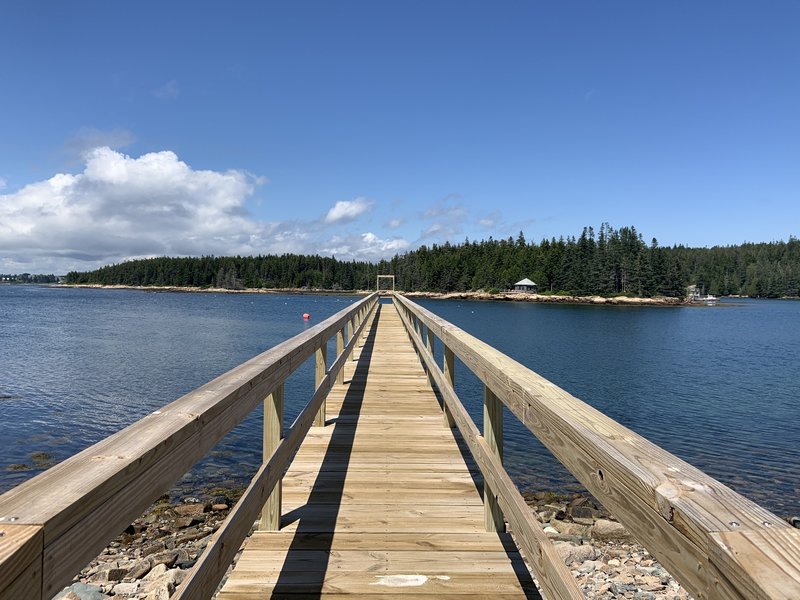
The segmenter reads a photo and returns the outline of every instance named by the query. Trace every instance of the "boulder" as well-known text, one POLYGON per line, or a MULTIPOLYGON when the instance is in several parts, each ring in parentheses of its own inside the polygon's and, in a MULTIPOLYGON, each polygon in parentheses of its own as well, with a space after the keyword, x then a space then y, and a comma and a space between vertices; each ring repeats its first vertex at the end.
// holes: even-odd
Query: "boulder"
POLYGON ((128 571, 125 577, 131 579, 140 579, 147 575, 150 571, 152 569, 153 563, 151 563, 149 559, 145 558, 135 563, 128 571))
POLYGON ((201 516, 204 512, 204 505, 199 503, 194 504, 186 504, 174 507, 174 512, 181 516, 201 516))
POLYGON ((123 582, 117 584, 113 587, 112 592, 114 595, 123 596, 131 596, 135 595, 139 593, 141 589, 141 582, 123 582))
POLYGON ((591 530, 591 535, 596 539, 604 541, 628 541, 632 539, 631 535, 620 523, 604 519, 598 519, 595 523, 591 530))
POLYGON ((75 583, 61 591, 53 600, 105 600, 109 597, 102 592, 100 588, 96 586, 89 585, 82 583, 75 583))
POLYGON ((162 564, 155 565, 152 569, 143 579, 146 581, 154 581, 162 576, 166 573, 168 569, 165 564, 161 563, 162 564))
POLYGON ((170 550, 162 552, 150 556, 150 560, 153 567, 162 564, 169 568, 173 567, 178 558, 179 552, 176 550, 170 550))
POLYGON ((555 547, 558 552, 566 564, 570 565, 574 563, 581 563, 588 560, 594 560, 598 554, 596 549, 590 545, 576 545, 569 543, 556 543, 555 547))

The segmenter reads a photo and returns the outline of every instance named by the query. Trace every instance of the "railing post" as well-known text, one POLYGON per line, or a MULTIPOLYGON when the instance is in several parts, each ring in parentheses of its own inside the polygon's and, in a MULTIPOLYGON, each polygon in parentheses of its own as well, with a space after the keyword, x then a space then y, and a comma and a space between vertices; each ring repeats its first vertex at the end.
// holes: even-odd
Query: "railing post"
MULTIPOLYGON (((315 385, 315 389, 319 387, 326 374, 327 368, 327 343, 325 342, 317 349, 316 354, 315 385)), ((326 402, 324 399, 315 418, 313 426, 324 427, 326 422, 326 402)))
MULTIPOLYGON (((348 322, 348 343, 353 339, 355 332, 357 328, 357 316, 354 314, 348 322)), ((354 359, 354 350, 355 344, 350 350, 349 358, 354 359)))
MULTIPOLYGON (((444 354, 443 358, 444 374, 446 380, 454 389, 454 364, 455 356, 452 350, 444 343, 444 354)), ((444 402, 443 407, 444 425, 449 428, 453 428, 455 424, 452 415, 444 402)))
MULTIPOLYGON (((488 447, 502 462, 503 454, 503 404, 491 390, 484 384, 483 435, 488 447)), ((484 481, 484 517, 486 530, 492 532, 505 532, 505 525, 503 515, 498 502, 497 496, 490 487, 488 483, 484 481)))
MULTIPOLYGON (((344 327, 337 332, 336 342, 337 344, 336 357, 338 358, 344 352, 345 342, 345 329, 344 327)), ((344 367, 337 372, 336 383, 341 385, 344 384, 344 367)))
MULTIPOLYGON (((433 334, 429 326, 426 326, 425 331, 425 343, 428 351, 433 358, 434 355, 434 339, 433 334)), ((433 374, 426 364, 424 364, 425 370, 428 375, 429 380, 432 386, 434 383, 434 379, 433 374)))
MULTIPOLYGON (((282 383, 264 400, 263 439, 263 463, 268 462, 283 436, 284 383, 282 383)), ((262 509, 259 525, 259 531, 276 531, 280 529, 282 494, 281 483, 279 480, 262 509)))
MULTIPOLYGON (((361 306, 363 308, 359 309, 358 318, 358 326, 360 327, 366 317, 365 307, 361 306)), ((356 345, 360 348, 363 344, 363 330, 360 335, 356 345)))
POLYGON ((413 326, 413 334, 409 331, 409 337, 412 342, 412 345, 416 354, 419 356, 419 351, 415 342, 415 335, 421 335, 420 328, 420 323, 417 317, 417 315, 412 313, 411 315, 411 322, 413 326))

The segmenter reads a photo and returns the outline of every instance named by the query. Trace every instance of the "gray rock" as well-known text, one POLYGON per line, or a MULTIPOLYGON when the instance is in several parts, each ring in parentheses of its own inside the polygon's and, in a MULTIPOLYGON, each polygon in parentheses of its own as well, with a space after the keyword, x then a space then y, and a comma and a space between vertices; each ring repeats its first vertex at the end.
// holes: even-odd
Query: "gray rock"
POLYGON ((636 591, 636 586, 628 584, 623 584, 616 582, 612 581, 610 585, 610 592, 616 596, 623 596, 627 592, 632 592, 636 591))
POLYGON ((594 516, 594 511, 590 507, 581 505, 583 506, 576 506, 571 509, 571 515, 573 519, 579 518, 592 519, 594 516))
POLYGON ((185 504, 174 508, 175 513, 181 516, 201 516, 204 512, 204 504, 185 504))
POLYGON ((174 586, 168 583, 165 583, 160 585, 155 589, 151 591, 145 596, 145 600, 169 600, 171 595, 174 591, 174 586))
POLYGON ((169 550, 155 554, 154 554, 149 557, 152 565, 154 567, 159 564, 164 564, 167 568, 171 568, 175 563, 178 557, 179 552, 176 550, 169 550))
POLYGON ((545 526, 543 530, 546 535, 548 535, 548 537, 553 536, 557 536, 561 533, 558 530, 551 526, 545 526))
POLYGON ((141 590, 141 582, 125 582, 116 584, 112 590, 113 595, 124 596, 132 596, 138 594, 141 590))
POLYGON ((568 543, 556 543, 555 547, 566 564, 570 565, 574 563, 581 563, 588 560, 594 560, 597 556, 597 551, 592 545, 578 545, 578 546, 568 543))
POLYGON ((103 593, 99 587, 85 584, 83 583, 75 583, 60 592, 53 600, 58 600, 67 599, 72 600, 76 598, 79 600, 104 600, 110 597, 103 593))
POLYGON ((633 539, 630 533, 619 523, 603 519, 598 519, 595 523, 591 530, 591 535, 596 539, 606 541, 625 541, 633 539))
POLYGON ((589 537, 589 527, 577 523, 555 520, 551 522, 551 526, 557 530, 561 534, 568 536, 585 537, 589 537))
POLYGON ((165 584, 173 590, 183 581, 187 573, 188 572, 177 569, 173 569, 168 571, 152 582, 146 585, 144 591, 149 593, 165 585, 165 584))
POLYGON ((126 575, 127 578, 132 579, 140 579, 147 575, 151 570, 153 565, 148 558, 140 560, 130 568, 126 575))
POLYGON ((166 547, 163 541, 157 541, 142 548, 142 558, 159 552, 165 551, 166 547))
POLYGON ((165 564, 161 563, 162 564, 155 565, 152 569, 143 579, 146 581, 154 581, 162 576, 166 573, 168 569, 165 564))

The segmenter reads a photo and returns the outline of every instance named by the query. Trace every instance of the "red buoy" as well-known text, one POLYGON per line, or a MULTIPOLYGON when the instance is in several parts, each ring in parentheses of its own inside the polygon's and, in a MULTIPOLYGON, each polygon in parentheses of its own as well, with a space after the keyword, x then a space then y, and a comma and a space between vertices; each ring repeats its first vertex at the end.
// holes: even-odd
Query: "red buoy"
POLYGON ((306 320, 310 320, 311 316, 309 313, 304 313, 303 315, 303 319, 306 320))

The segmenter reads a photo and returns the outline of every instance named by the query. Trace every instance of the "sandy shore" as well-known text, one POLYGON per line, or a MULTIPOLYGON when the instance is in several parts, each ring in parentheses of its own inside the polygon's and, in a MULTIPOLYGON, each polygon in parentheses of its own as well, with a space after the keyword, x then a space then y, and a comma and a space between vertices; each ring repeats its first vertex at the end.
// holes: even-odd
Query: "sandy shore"
MULTIPOLYGON (((418 298, 455 300, 530 302, 565 304, 578 304, 624 306, 682 306, 690 304, 684 299, 664 296, 650 298, 618 296, 614 297, 592 296, 551 295, 517 292, 507 292, 491 293, 481 290, 464 292, 412 292, 398 291, 408 298, 418 298)), ((81 284, 58 284, 57 287, 85 288, 90 289, 113 289, 134 290, 150 292, 236 294, 298 294, 321 295, 368 295, 372 290, 359 290, 351 291, 299 288, 249 288, 238 290, 219 288, 206 288, 183 286, 144 286, 81 284)))

